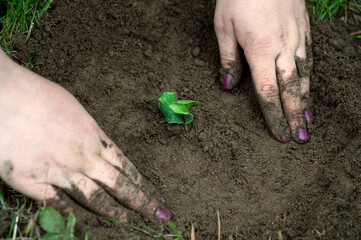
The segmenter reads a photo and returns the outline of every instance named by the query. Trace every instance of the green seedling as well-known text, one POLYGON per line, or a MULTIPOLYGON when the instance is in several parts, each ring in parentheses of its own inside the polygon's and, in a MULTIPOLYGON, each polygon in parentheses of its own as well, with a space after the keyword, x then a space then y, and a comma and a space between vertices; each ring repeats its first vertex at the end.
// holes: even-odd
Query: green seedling
POLYGON ((170 220, 169 222, 168 220, 168 225, 173 233, 174 234, 163 234, 159 232, 144 224, 138 223, 139 227, 133 226, 126 223, 124 223, 114 219, 103 217, 103 219, 105 219, 109 221, 121 224, 124 226, 143 233, 153 238, 171 239, 176 240, 184 240, 183 236, 181 234, 178 230, 174 222, 170 220))
POLYGON ((161 111, 165 116, 167 122, 169 123, 173 123, 184 124, 186 131, 189 131, 190 128, 189 125, 193 120, 193 115, 189 112, 192 106, 197 105, 199 105, 199 102, 195 101, 183 100, 178 100, 177 98, 177 94, 173 92, 164 92, 158 100, 158 104, 159 108, 161 111))
POLYGON ((42 235, 41 239, 46 240, 60 239, 69 240, 73 240, 74 238, 74 229, 76 222, 76 217, 71 213, 70 213, 66 221, 59 212, 57 212, 54 208, 48 207, 46 207, 41 210, 40 215, 40 222, 42 229, 46 231, 47 232, 43 237, 42 235))
POLYGON ((173 221, 170 220, 168 223, 169 226, 172 231, 177 238, 177 240, 184 240, 183 236, 182 236, 178 230, 178 229, 173 221))

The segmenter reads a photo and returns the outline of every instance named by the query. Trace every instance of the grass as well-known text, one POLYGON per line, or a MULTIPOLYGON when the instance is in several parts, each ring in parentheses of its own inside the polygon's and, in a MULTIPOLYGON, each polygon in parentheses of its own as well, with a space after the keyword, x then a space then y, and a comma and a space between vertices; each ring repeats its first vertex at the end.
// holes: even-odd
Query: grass
POLYGON ((359 2, 358 4, 356 0, 307 0, 307 2, 311 18, 313 16, 315 16, 318 20, 322 20, 327 17, 331 22, 340 9, 344 9, 346 15, 348 10, 356 12, 361 13, 361 7, 359 2))
POLYGON ((7 11, 6 15, 1 18, 0 23, 2 26, 0 34, 0 46, 12 59, 13 55, 13 51, 14 35, 19 34, 26 34, 28 40, 30 36, 32 31, 38 24, 44 13, 47 11, 54 0, 0 0, 1 2, 5 2, 7 7, 7 11))
MULTIPOLYGON (((333 21, 336 15, 340 10, 344 12, 343 15, 345 22, 347 22, 348 12, 351 11, 356 13, 361 14, 361 5, 359 0, 307 0, 308 10, 309 8, 310 17, 320 20, 327 18, 331 21, 333 21)), ((355 38, 361 38, 361 30, 350 34, 355 38)))

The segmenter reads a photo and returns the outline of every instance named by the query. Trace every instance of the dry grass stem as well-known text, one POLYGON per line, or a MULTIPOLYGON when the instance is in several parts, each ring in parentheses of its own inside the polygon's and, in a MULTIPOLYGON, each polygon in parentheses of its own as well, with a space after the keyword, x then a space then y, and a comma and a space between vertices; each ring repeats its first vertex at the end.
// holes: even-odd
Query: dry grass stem
POLYGON ((219 211, 217 211, 217 215, 218 229, 218 240, 221 240, 221 227, 220 216, 219 211))
POLYGON ((191 226, 191 240, 195 240, 196 239, 195 236, 195 230, 193 224, 191 226))

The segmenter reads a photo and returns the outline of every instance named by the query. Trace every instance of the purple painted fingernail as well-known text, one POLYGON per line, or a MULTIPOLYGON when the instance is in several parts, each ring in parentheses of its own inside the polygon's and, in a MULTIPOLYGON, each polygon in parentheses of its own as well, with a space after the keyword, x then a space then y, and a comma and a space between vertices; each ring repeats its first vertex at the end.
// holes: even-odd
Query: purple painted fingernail
POLYGON ((154 197, 164 205, 165 203, 165 201, 163 197, 158 195, 154 195, 154 197))
POLYGON ((98 221, 100 220, 96 220, 93 224, 93 227, 97 228, 98 227, 99 227, 100 222, 98 221))
POLYGON ((304 110, 304 112, 307 122, 313 123, 314 122, 314 118, 310 110, 309 109, 305 109, 307 110, 304 110))
POLYGON ((309 140, 309 136, 307 132, 304 128, 299 128, 298 138, 302 141, 307 141, 309 140))
POLYGON ((227 73, 225 78, 223 80, 222 88, 226 90, 231 90, 231 85, 230 87, 231 81, 233 78, 233 76, 229 73, 227 73))
POLYGON ((158 217, 159 220, 164 221, 169 221, 171 218, 171 213, 168 211, 161 208, 160 207, 157 211, 156 209, 155 216, 158 217))
POLYGON ((284 136, 282 136, 281 139, 283 142, 287 142, 291 139, 284 136))

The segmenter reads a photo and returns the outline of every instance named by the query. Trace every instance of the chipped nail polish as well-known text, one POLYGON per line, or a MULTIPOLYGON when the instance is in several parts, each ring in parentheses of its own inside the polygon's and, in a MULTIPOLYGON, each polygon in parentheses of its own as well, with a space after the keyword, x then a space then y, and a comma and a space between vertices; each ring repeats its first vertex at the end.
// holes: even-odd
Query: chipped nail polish
POLYGON ((163 197, 155 194, 154 197, 164 205, 165 203, 165 201, 163 197))
POLYGON ((303 128, 299 128, 298 137, 301 141, 307 141, 309 140, 309 136, 307 131, 303 128))
POLYGON ((309 109, 305 109, 307 110, 304 110, 304 114, 306 118, 307 122, 312 123, 314 122, 314 118, 310 110, 309 109))
POLYGON ((171 218, 171 213, 168 211, 161 208, 160 208, 156 210, 155 215, 159 220, 164 221, 169 221, 171 218))
POLYGON ((283 142, 287 142, 291 139, 284 136, 282 136, 281 139, 283 142))
POLYGON ((100 223, 98 219, 93 223, 93 227, 97 228, 98 226, 99 228, 100 223))
POLYGON ((231 81, 233 78, 233 76, 229 73, 227 73, 225 78, 223 79, 222 88, 226 90, 230 90, 231 88, 231 81))

